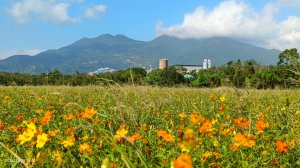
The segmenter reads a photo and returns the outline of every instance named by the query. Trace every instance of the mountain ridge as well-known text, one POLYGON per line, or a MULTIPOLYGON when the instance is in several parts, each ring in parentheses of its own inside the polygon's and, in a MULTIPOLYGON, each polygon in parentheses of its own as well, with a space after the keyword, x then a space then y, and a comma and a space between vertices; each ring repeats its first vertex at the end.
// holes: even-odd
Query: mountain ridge
POLYGON ((77 71, 82 72, 90 72, 105 67, 109 67, 115 69, 122 69, 130 67, 154 68, 158 67, 158 59, 165 57, 169 59, 170 64, 202 64, 203 58, 208 58, 212 60, 212 64, 216 66, 220 65, 232 60, 242 59, 241 60, 253 59, 260 63, 267 65, 272 64, 276 64, 278 55, 281 51, 272 49, 272 50, 266 49, 225 37, 215 37, 200 39, 181 39, 165 35, 160 36, 150 41, 140 41, 129 38, 121 34, 114 35, 108 34, 103 34, 93 38, 82 38, 76 41, 71 44, 57 49, 53 49, 42 52, 34 56, 22 55, 16 55, 0 60, 0 71, 26 73, 36 74, 39 73, 45 73, 57 69, 65 73, 73 73, 77 71))

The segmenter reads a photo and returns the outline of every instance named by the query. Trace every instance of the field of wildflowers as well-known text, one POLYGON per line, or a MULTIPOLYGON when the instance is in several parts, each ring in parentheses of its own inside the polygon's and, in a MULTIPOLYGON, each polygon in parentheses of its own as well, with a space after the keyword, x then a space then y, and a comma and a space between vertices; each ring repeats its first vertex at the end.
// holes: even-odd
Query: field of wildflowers
POLYGON ((51 167, 55 166, 70 167, 168 167, 184 168, 197 167, 300 167, 300 91, 294 90, 240 90, 227 88, 211 89, 138 87, 128 86, 124 87, 0 87, 0 167, 51 167))

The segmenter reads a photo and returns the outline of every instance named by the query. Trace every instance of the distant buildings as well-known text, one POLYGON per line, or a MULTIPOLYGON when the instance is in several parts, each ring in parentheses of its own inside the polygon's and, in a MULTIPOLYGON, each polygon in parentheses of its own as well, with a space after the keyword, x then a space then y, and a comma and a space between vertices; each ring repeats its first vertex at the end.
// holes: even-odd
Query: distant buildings
POLYGON ((186 64, 188 65, 178 64, 173 65, 177 67, 177 68, 182 70, 183 69, 186 71, 184 72, 189 72, 194 71, 198 72, 198 71, 207 69, 211 68, 211 60, 209 59, 204 59, 203 64, 201 65, 194 65, 186 64))
POLYGON ((207 69, 211 68, 211 60, 209 59, 204 59, 203 65, 203 69, 207 69))
POLYGON ((194 70, 197 72, 198 72, 198 71, 203 69, 202 65, 182 65, 176 64, 175 66, 179 69, 183 69, 187 72, 190 72, 194 70))
POLYGON ((117 71, 117 70, 107 67, 105 68, 100 68, 93 72, 87 73, 90 75, 104 73, 111 73, 117 71))

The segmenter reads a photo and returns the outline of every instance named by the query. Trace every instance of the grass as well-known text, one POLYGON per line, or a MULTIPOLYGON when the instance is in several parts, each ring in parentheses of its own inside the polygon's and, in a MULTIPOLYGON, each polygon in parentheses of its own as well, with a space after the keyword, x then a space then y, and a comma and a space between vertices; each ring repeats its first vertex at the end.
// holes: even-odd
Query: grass
POLYGON ((67 167, 71 166, 76 167, 98 167, 102 166, 113 167, 190 167, 221 167, 300 167, 300 90, 240 90, 229 88, 207 89, 176 88, 140 87, 129 86, 121 87, 90 87, 0 87, 0 165, 4 167, 21 167, 23 163, 28 167, 49 167, 58 166, 67 167), (43 143, 42 137, 44 133, 47 138, 43 143), (31 133, 33 137, 23 138, 31 133), (32 128, 29 124, 33 124, 37 128, 32 128))

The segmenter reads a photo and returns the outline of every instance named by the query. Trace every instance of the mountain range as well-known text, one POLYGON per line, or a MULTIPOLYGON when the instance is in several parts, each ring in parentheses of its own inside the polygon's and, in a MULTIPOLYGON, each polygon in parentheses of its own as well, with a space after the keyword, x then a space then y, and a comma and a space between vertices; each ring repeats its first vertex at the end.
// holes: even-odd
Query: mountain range
POLYGON ((114 36, 109 34, 104 34, 94 38, 84 38, 77 41, 70 45, 57 49, 49 50, 40 53, 34 56, 24 55, 14 55, 0 61, 0 71, 37 74, 44 73, 57 69, 64 73, 85 72, 91 72, 101 68, 107 67, 118 70, 130 67, 141 67, 146 69, 153 68, 158 68, 159 58, 168 58, 170 64, 186 64, 201 65, 205 58, 211 59, 213 67, 223 64, 229 61, 238 59, 245 60, 253 59, 262 64, 267 65, 276 64, 280 50, 270 50, 243 43, 230 38, 220 37, 216 37, 200 39, 181 39, 164 35, 158 37, 150 41, 138 41, 119 34, 114 36))

